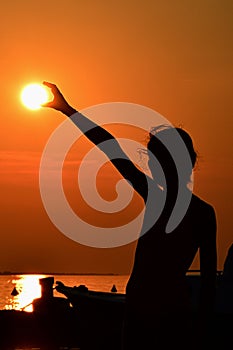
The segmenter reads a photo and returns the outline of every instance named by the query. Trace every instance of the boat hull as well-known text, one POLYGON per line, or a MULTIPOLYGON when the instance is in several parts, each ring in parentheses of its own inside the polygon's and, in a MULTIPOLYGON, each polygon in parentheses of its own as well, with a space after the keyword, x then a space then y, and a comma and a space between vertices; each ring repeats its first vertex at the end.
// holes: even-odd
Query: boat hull
MULTIPOLYGON (((121 350, 121 335, 125 309, 125 294, 111 293, 107 293, 89 290, 83 286, 75 287, 68 287, 59 282, 56 288, 56 290, 66 296, 72 305, 77 314, 80 334, 81 348, 85 350, 99 349, 104 350, 121 350)), ((220 302, 221 301, 218 297, 222 293, 221 276, 217 277, 217 290, 216 309, 214 314, 209 323, 209 328, 207 334, 206 345, 206 349, 214 347, 217 345, 223 349, 229 349, 229 345, 233 347, 232 333, 233 325, 233 313, 230 304, 228 309, 225 304, 223 309, 220 302)), ((198 315, 197 311, 200 288, 200 276, 194 274, 187 277, 191 292, 193 311, 193 322, 198 322, 198 315)))

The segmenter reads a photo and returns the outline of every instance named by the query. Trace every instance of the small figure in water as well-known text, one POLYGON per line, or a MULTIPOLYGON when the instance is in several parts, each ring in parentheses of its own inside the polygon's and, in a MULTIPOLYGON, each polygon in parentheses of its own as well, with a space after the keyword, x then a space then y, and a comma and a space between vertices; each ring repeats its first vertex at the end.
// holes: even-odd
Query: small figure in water
POLYGON ((190 191, 187 186, 192 172, 192 168, 183 174, 183 182, 179 183, 175 164, 168 150, 161 141, 161 137, 168 140, 173 140, 174 134, 178 132, 188 151, 192 167, 194 168, 196 161, 196 155, 191 138, 187 132, 180 128, 166 127, 155 127, 149 134, 147 147, 149 159, 148 163, 152 176, 151 178, 138 169, 125 153, 114 136, 69 105, 55 84, 44 82, 51 90, 54 96, 53 100, 43 106, 58 110, 68 117, 86 136, 90 140, 106 154, 114 166, 142 198, 145 204, 145 210, 143 228, 147 226, 148 222, 156 213, 156 200, 160 201, 166 193, 165 203, 161 214, 152 227, 138 239, 132 272, 126 287, 126 310, 123 328, 122 345, 122 350, 168 350, 176 348, 183 350, 205 347, 204 341, 207 328, 207 322, 214 309, 217 255, 216 246, 216 219, 214 207, 191 192, 191 201, 185 215, 177 227, 170 233, 166 234, 166 227, 176 202, 179 185, 183 187, 184 191, 190 191), (199 307, 199 326, 195 333, 192 328, 192 306, 186 279, 186 275, 198 251, 200 257, 201 291, 199 307), (164 173, 165 181, 163 184, 158 176, 158 166, 153 157, 160 163, 164 173), (198 332, 200 336, 197 346, 194 341, 198 332), (104 147, 105 141, 111 141, 111 147, 104 147))

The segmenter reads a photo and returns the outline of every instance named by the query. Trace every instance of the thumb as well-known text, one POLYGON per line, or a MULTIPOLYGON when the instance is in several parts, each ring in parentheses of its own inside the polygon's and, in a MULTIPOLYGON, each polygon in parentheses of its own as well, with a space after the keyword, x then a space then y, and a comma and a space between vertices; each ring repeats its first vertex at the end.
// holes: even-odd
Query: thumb
POLYGON ((52 108, 54 107, 54 105, 53 101, 51 101, 41 104, 41 107, 45 107, 52 108))

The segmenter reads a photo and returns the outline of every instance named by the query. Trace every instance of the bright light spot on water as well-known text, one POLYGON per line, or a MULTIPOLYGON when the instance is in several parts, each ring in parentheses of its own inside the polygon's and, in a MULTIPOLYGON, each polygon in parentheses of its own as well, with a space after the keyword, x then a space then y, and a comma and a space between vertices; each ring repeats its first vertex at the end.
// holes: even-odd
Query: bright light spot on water
POLYGON ((31 304, 34 299, 42 297, 41 296, 41 287, 39 283, 39 279, 42 278, 47 277, 43 275, 20 275, 16 277, 15 277, 11 282, 13 286, 12 290, 15 287, 19 294, 15 296, 10 300, 8 301, 11 303, 11 307, 9 306, 5 308, 9 309, 22 310, 26 311, 31 312, 33 311, 32 306, 31 304))

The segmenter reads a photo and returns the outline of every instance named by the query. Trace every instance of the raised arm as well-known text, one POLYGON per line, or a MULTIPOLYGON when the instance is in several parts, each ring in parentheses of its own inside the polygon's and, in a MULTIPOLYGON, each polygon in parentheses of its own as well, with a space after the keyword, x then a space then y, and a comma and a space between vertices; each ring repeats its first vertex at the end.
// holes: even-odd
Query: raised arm
POLYGON ((135 166, 122 149, 113 135, 103 128, 92 121, 72 107, 71 107, 55 84, 44 82, 43 84, 50 88, 53 94, 53 100, 43 105, 43 107, 48 107, 59 111, 71 119, 76 126, 86 135, 88 139, 92 142, 101 150, 105 153, 112 163, 125 179, 128 180, 133 187, 146 202, 148 189, 148 177, 135 166))

